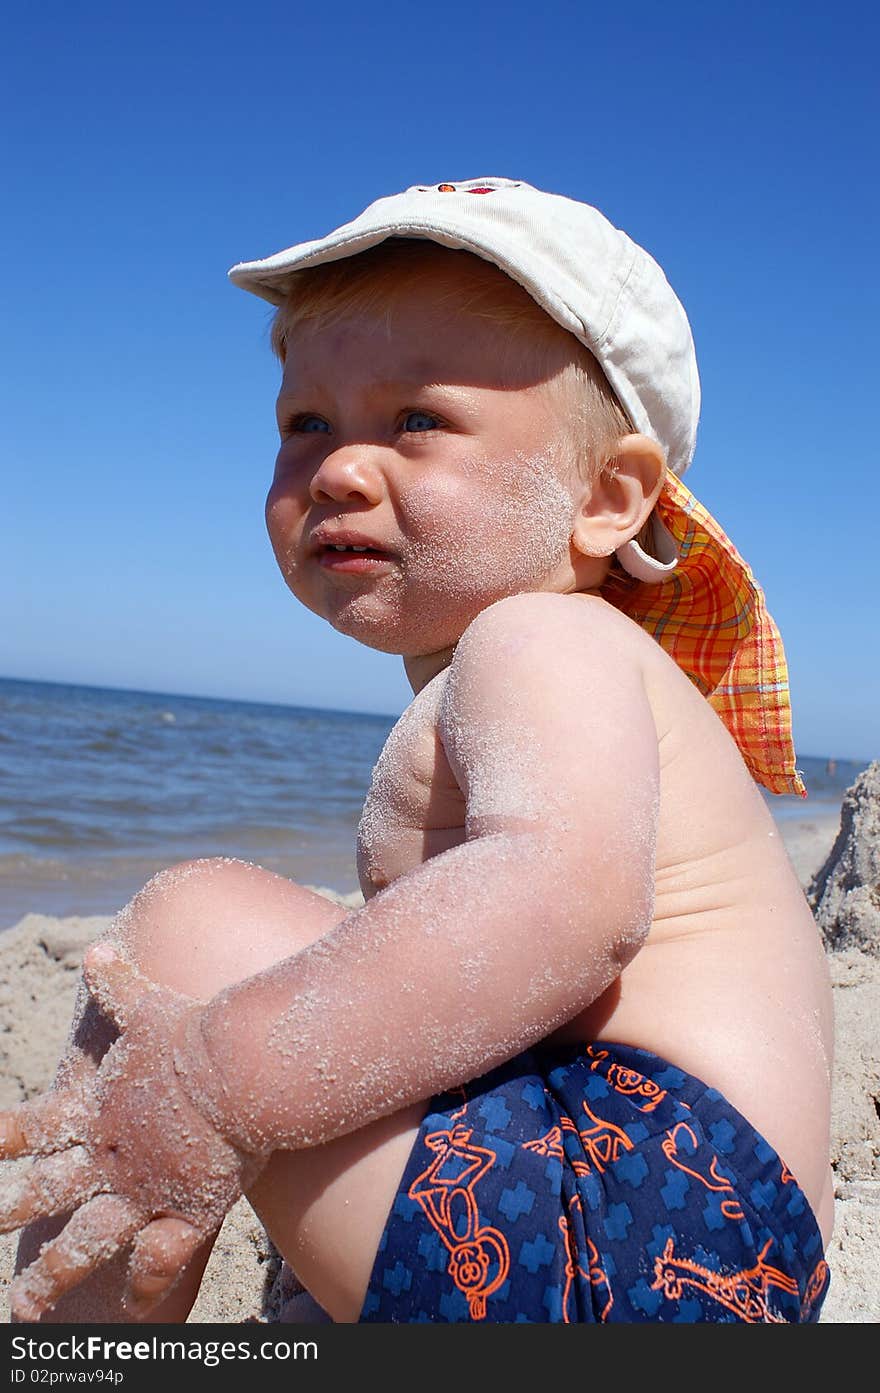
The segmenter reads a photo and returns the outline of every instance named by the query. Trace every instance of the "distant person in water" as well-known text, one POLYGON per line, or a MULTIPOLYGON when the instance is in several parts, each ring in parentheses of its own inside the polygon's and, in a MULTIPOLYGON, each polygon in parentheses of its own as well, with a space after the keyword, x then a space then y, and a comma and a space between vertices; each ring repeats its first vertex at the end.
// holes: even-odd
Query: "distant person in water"
POLYGON ((748 565, 680 479, 693 454, 699 406, 698 372, 687 317, 656 262, 591 206, 501 178, 414 187, 376 203, 343 229, 232 271, 233 281, 278 305, 272 340, 284 367, 277 409, 280 444, 265 514, 276 559, 293 596, 343 634, 402 658, 414 695, 375 764, 356 847, 365 904, 352 912, 258 867, 227 860, 184 863, 153 878, 88 955, 80 1010, 52 1092, 2 1116, 4 1154, 39 1158, 2 1203, 6 1229, 26 1226, 12 1300, 16 1320, 185 1320, 223 1216, 243 1192, 305 1287, 336 1322, 815 1322, 829 1280, 823 1252, 832 1230, 829 1114, 832 1020, 829 976, 813 917, 755 781, 775 792, 804 793, 794 762, 783 647, 748 565))

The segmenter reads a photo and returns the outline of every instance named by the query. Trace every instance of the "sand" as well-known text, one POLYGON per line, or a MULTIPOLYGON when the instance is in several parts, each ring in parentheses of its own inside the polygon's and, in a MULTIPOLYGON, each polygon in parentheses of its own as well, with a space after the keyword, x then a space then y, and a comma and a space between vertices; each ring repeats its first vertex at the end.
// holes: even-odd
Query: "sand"
MULTIPOLYGON (((880 1018, 880 941, 871 952, 850 945, 828 954, 833 978, 837 1037, 832 1128, 832 1158, 836 1181, 836 1227, 827 1255, 833 1277, 822 1315, 822 1323, 872 1323, 880 1320, 880 1048, 876 1023, 880 1018)), ((0 937, 0 1107, 8 1107, 43 1090, 51 1078, 67 1032, 83 949, 108 924, 107 918, 54 918, 33 912, 0 937)), ((246 1202, 241 1200, 226 1218, 190 1318, 202 1322, 320 1322, 327 1317, 296 1285, 246 1202)), ((790 856, 805 890, 825 859, 839 831, 837 816, 779 823, 790 856)), ((17 1235, 0 1236, 0 1297, 3 1321, 9 1322, 8 1286, 14 1267, 17 1235)))

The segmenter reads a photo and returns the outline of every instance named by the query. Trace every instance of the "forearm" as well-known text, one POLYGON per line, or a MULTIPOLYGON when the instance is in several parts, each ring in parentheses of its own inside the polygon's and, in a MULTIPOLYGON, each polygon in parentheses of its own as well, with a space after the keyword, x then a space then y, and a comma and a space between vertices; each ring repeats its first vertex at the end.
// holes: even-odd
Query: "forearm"
POLYGON ((253 1150, 291 1149, 320 1143, 387 1113, 480 1074, 540 1039, 596 998, 618 974, 627 945, 639 941, 650 918, 650 890, 620 871, 609 857, 600 888, 587 893, 576 880, 559 835, 543 831, 488 836, 461 845, 412 871, 296 956, 219 994, 204 1010, 199 1034, 180 1055, 179 1065, 186 1088, 229 1138, 253 1150))

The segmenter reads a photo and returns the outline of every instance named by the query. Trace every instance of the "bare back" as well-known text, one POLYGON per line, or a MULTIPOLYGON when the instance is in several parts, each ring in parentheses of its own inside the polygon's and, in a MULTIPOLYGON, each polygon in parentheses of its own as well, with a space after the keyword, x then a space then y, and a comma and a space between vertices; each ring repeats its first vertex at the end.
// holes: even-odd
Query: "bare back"
MULTIPOLYGON (((661 769, 653 922, 645 942, 614 983, 587 1008, 550 1037, 559 1040, 606 1040, 646 1047, 720 1090, 775 1147, 804 1189, 827 1243, 832 1227, 833 1204, 828 1154, 832 1021, 829 973, 815 924, 772 817, 748 773, 732 739, 706 701, 657 644, 629 620, 594 597, 572 595, 569 603, 603 605, 640 666, 656 729, 661 769)), ((358 864, 363 894, 368 899, 411 869, 465 840, 465 800, 444 749, 438 719, 447 673, 443 671, 418 694, 391 733, 375 769, 358 833, 358 864)), ((589 778, 590 750, 571 751, 589 778)))

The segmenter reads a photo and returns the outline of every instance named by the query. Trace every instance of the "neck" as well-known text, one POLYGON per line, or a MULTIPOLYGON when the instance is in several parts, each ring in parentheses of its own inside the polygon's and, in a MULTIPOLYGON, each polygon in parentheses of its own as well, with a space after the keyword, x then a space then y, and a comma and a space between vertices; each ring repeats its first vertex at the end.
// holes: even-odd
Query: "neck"
MULTIPOLYGON (((455 651, 455 644, 433 653, 424 655, 404 656, 404 668, 414 694, 418 694, 438 673, 450 665, 455 651)), ((603 597, 601 585, 585 586, 562 592, 563 593, 581 593, 603 597)))
POLYGON ((418 694, 439 672, 449 666, 454 653, 454 645, 434 653, 408 657, 404 657, 404 666, 406 674, 414 693, 418 694))

